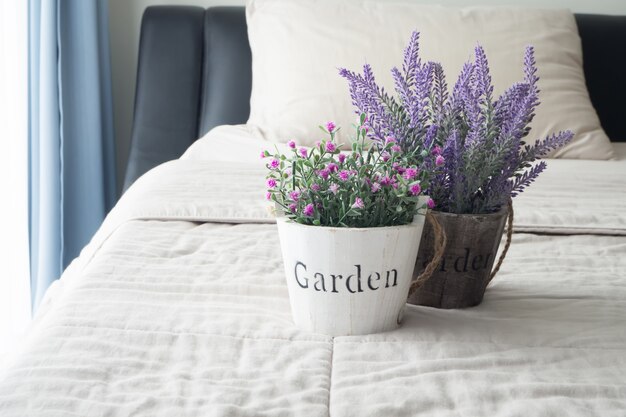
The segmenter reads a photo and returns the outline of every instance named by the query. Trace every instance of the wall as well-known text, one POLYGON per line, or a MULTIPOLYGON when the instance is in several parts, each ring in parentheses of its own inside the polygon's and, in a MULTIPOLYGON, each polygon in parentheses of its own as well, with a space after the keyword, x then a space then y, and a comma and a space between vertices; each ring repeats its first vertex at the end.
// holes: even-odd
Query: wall
MULTIPOLYGON (((207 7, 218 5, 244 5, 246 0, 109 0, 110 24, 110 32, 115 128, 117 146, 118 182, 118 189, 121 189, 127 160, 132 125, 134 96, 140 26, 142 14, 145 8, 152 5, 193 5, 207 7)), ((443 1, 433 0, 415 0, 427 4, 441 4, 454 6, 483 5, 511 5, 533 7, 541 7, 570 8, 573 12, 590 13, 619 14, 626 15, 626 0, 447 0, 443 1)))

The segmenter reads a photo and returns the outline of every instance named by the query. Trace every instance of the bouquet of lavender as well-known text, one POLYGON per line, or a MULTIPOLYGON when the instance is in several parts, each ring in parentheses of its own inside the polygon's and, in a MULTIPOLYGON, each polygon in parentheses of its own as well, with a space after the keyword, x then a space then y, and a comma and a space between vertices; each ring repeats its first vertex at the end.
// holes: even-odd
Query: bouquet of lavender
POLYGON ((429 172, 423 166, 444 165, 443 156, 436 157, 416 146, 406 153, 393 137, 387 137, 375 147, 365 148, 365 139, 367 134, 365 114, 361 114, 350 152, 344 153, 335 141, 335 135, 339 129, 331 121, 321 128, 329 137, 310 149, 296 146, 294 140, 287 143, 292 152, 287 155, 265 151, 261 154, 261 158, 269 158, 266 184, 268 189, 266 198, 274 202, 286 216, 301 224, 337 227, 376 227, 402 225, 411 223, 415 214, 426 205, 432 208, 434 204, 431 199, 424 203, 420 199, 424 189, 429 187, 429 172))
POLYGON ((408 154, 413 154, 414 149, 429 149, 431 153, 444 156, 444 169, 432 178, 426 192, 435 202, 436 210, 455 213, 489 213, 499 210, 508 200, 524 190, 546 167, 545 161, 533 163, 571 140, 573 132, 563 131, 528 145, 523 140, 530 132, 529 124, 539 103, 537 83, 538 79, 533 47, 527 47, 524 62, 524 80, 513 85, 495 100, 493 96, 493 87, 486 55, 482 47, 475 47, 475 60, 465 64, 450 95, 442 66, 434 62, 423 63, 419 55, 419 34, 414 32, 404 53, 402 70, 393 67, 392 72, 397 98, 390 95, 376 83, 370 65, 364 65, 362 75, 342 68, 339 74, 348 80, 352 101, 358 112, 367 114, 368 135, 379 147, 390 136, 395 138, 401 149, 408 154))

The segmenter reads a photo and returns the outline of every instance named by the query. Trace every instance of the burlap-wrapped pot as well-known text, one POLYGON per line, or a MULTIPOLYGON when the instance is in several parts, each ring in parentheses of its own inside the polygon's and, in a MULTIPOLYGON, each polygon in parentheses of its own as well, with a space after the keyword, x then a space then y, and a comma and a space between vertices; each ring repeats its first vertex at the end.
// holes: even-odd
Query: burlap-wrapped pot
MULTIPOLYGON (((438 267, 428 281, 409 297, 408 303, 448 309, 470 307, 480 304, 490 277, 507 218, 508 208, 504 207, 499 212, 491 214, 455 214, 432 211, 448 237, 444 255, 438 267)), ((431 223, 425 226, 413 276, 419 275, 434 256, 434 233, 431 223)))

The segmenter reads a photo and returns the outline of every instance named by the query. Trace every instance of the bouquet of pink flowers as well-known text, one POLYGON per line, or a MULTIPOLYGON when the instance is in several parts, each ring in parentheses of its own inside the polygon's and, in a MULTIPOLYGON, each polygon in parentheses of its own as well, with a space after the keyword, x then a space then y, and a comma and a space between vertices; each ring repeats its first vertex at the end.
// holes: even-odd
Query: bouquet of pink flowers
POLYGON ((294 141, 287 143, 292 152, 287 154, 263 152, 261 156, 270 160, 266 165, 269 171, 266 178, 267 199, 275 202, 278 209, 291 219, 302 224, 335 227, 377 227, 403 225, 411 222, 420 209, 434 206, 434 202, 422 196, 423 190, 428 188, 432 170, 424 167, 441 167, 445 162, 439 148, 428 149, 416 147, 409 152, 403 151, 394 137, 388 136, 380 146, 365 148, 367 131, 365 114, 361 114, 350 152, 340 152, 340 144, 336 143, 335 136, 339 130, 333 122, 328 122, 325 127, 319 126, 328 137, 311 148, 298 147, 294 141))

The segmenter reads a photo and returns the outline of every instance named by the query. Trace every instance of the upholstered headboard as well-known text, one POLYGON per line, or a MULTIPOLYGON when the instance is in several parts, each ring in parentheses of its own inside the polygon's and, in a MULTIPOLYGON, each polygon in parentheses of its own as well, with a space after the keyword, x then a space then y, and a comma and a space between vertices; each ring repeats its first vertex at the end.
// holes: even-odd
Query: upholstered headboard
MULTIPOLYGON (((249 101, 251 89, 251 56, 243 7, 217 7, 206 9, 181 6, 154 6, 146 9, 142 20, 135 102, 135 110, 130 152, 125 179, 124 190, 146 171, 163 162, 177 158, 197 139, 217 125, 246 123, 249 113, 249 101)), ((626 141, 626 76, 626 16, 580 15, 576 17, 582 42, 586 80, 592 101, 600 117, 604 129, 613 141, 626 141)))

